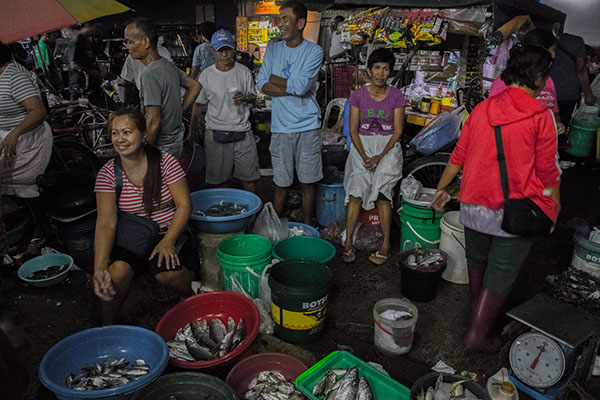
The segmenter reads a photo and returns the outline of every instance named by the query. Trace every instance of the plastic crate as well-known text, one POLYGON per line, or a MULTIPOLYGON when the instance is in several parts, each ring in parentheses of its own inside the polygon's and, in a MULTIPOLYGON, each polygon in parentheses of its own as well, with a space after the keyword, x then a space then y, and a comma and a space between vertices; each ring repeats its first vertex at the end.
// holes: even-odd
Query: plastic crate
POLYGON ((357 366, 359 373, 359 377, 365 376, 369 383, 373 392, 375 400, 409 400, 410 389, 394 380, 360 359, 348 352, 344 351, 334 351, 299 376, 296 380, 296 386, 301 391, 309 398, 313 400, 321 400, 312 394, 312 390, 323 376, 327 369, 335 369, 340 368, 345 369, 357 366))

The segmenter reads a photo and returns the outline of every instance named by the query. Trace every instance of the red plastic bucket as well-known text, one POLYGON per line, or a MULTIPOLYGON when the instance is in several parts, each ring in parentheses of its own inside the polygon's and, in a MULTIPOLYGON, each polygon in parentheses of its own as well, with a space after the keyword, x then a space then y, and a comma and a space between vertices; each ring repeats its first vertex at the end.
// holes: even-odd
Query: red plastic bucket
POLYGON ((207 319, 220 318, 225 324, 230 315, 237 323, 242 316, 246 324, 246 339, 230 353, 216 360, 191 362, 178 360, 172 358, 168 359, 172 365, 185 369, 219 372, 231 364, 252 344, 258 333, 260 322, 260 316, 257 308, 251 300, 237 293, 224 292, 216 292, 202 293, 191 297, 180 303, 165 313, 157 325, 156 332, 166 341, 172 340, 178 330, 190 322, 200 319, 207 319))
POLYGON ((300 374, 307 370, 307 366, 299 360, 294 357, 281 353, 261 353, 247 358, 241 361, 231 369, 225 380, 241 398, 248 390, 248 385, 252 379, 258 376, 261 371, 278 371, 282 373, 287 380, 293 383, 300 374))

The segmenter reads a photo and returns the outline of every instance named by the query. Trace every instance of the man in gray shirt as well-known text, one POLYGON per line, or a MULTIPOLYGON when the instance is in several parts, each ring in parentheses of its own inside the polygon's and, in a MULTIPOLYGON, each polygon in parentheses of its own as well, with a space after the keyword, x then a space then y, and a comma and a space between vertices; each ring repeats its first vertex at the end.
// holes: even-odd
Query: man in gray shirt
POLYGON ((182 115, 193 103, 201 89, 200 84, 186 74, 169 61, 160 56, 157 49, 158 35, 154 24, 149 20, 140 18, 132 21, 125 27, 125 36, 127 48, 132 58, 141 60, 146 67, 140 75, 140 94, 142 111, 145 113, 147 126, 146 140, 160 149, 171 154, 177 158, 180 154, 183 146, 184 130, 182 115), (182 106, 180 86, 185 89, 182 106))

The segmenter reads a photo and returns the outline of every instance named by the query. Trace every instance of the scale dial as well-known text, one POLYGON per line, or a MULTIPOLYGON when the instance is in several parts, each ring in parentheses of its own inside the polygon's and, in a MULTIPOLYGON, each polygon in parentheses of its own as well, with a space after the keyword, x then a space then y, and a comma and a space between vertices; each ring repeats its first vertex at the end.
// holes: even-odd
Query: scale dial
POLYGON ((566 361, 565 356, 561 348, 557 342, 549 337, 538 332, 530 332, 521 335, 515 340, 511 346, 509 356, 509 361, 515 375, 525 384, 534 388, 547 388, 557 383, 564 374, 566 361))

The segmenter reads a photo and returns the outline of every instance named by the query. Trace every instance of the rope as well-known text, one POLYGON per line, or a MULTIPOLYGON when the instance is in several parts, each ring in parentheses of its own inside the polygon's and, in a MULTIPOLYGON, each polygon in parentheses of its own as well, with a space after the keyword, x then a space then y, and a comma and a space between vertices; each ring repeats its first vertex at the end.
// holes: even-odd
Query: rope
POLYGON ((393 337, 402 338, 406 338, 410 337, 414 335, 414 332, 410 332, 409 334, 403 335, 396 335, 390 332, 389 332, 381 326, 377 320, 374 320, 375 324, 384 332, 389 335, 393 337))
POLYGON ((416 236, 421 240, 429 244, 436 245, 434 244, 439 244, 440 240, 439 239, 435 241, 430 241, 426 239, 417 233, 410 223, 411 222, 406 221, 407 226, 408 226, 415 235, 416 236))

